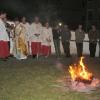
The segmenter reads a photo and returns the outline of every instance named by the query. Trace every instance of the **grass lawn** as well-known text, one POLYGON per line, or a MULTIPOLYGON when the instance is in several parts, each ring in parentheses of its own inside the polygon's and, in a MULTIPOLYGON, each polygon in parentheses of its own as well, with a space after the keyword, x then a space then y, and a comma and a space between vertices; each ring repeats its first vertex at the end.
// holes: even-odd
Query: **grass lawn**
MULTIPOLYGON (((56 67, 55 63, 56 61, 54 57, 51 57, 47 59, 43 58, 39 59, 39 61, 29 58, 28 60, 22 61, 17 61, 16 59, 12 58, 11 58, 6 62, 0 61, 0 100, 100 100, 100 90, 98 90, 95 92, 91 94, 88 94, 75 92, 66 91, 68 92, 63 91, 59 88, 52 86, 56 84, 57 84, 56 81, 59 77, 63 76, 64 73, 58 70, 56 67)), ((94 59, 86 58, 86 62, 89 67, 93 72, 96 76, 100 78, 100 62, 99 58, 94 59)), ((68 65, 77 60, 74 58, 67 59, 62 57, 61 62, 67 66, 68 65)))

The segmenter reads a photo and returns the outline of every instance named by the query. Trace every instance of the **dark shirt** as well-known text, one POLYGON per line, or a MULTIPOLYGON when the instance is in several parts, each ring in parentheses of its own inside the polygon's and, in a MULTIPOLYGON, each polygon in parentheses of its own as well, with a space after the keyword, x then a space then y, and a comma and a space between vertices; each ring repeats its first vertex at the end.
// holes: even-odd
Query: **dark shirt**
POLYGON ((62 41, 70 41, 71 37, 71 33, 69 29, 64 29, 61 34, 61 37, 62 41))
POLYGON ((60 34, 61 33, 57 30, 55 29, 51 30, 53 31, 53 39, 55 40, 59 40, 60 34))
POLYGON ((92 42, 97 42, 98 37, 98 33, 99 33, 97 29, 96 31, 90 30, 88 34, 89 38, 89 41, 92 42))

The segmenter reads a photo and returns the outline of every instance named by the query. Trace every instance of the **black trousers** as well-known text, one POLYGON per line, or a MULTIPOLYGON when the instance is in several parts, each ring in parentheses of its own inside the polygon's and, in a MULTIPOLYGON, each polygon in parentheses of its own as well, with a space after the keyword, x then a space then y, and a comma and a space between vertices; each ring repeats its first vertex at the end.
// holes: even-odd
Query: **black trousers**
POLYGON ((66 55, 66 57, 70 57, 70 42, 64 41, 62 41, 62 45, 63 45, 64 52, 66 55))
POLYGON ((82 57, 83 49, 83 43, 76 43, 77 51, 77 55, 78 57, 82 57))
POLYGON ((100 57, 100 39, 99 41, 99 59, 100 57))
POLYGON ((97 43, 89 43, 90 56, 91 57, 95 57, 96 49, 97 43))
POLYGON ((54 43, 56 55, 58 57, 60 57, 61 53, 60 48, 60 40, 58 39, 54 39, 54 43))

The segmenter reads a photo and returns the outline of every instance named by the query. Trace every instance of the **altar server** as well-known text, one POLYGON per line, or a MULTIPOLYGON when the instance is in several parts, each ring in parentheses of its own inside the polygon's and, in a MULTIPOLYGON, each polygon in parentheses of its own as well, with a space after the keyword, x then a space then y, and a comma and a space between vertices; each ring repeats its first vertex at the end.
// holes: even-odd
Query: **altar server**
POLYGON ((51 42, 53 39, 52 32, 52 28, 50 27, 48 22, 47 21, 44 28, 43 26, 43 30, 42 39, 43 39, 42 46, 42 54, 46 57, 48 57, 51 53, 51 42))
POLYGON ((41 53, 41 49, 42 35, 42 25, 39 20, 39 17, 35 17, 35 19, 33 23, 31 24, 30 29, 30 39, 29 37, 31 44, 31 49, 33 58, 35 58, 37 56, 38 57, 41 53))
POLYGON ((5 59, 10 55, 9 50, 9 44, 8 46, 9 38, 8 33, 7 33, 5 25, 4 20, 6 17, 6 13, 5 12, 1 12, 0 15, 0 57, 1 59, 5 59))

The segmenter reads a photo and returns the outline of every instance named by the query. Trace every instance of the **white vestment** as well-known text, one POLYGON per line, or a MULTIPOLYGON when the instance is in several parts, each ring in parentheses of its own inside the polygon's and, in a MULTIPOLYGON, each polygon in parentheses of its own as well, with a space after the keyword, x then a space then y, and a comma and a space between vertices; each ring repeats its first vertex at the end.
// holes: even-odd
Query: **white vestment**
POLYGON ((37 23, 32 23, 30 27, 30 37, 29 38, 31 42, 42 42, 42 37, 41 39, 42 35, 42 27, 41 23, 35 24, 37 23))
POLYGON ((28 23, 23 24, 25 23, 21 23, 25 28, 26 42, 27 40, 27 47, 29 55, 31 55, 31 44, 29 39, 30 35, 30 24, 28 23), (28 43, 29 43, 29 44, 28 45, 28 43))
POLYGON ((14 57, 15 57, 20 60, 23 59, 27 59, 28 52, 27 47, 26 34, 25 35, 26 30, 24 26, 22 26, 24 25, 20 23, 20 24, 16 26, 15 31, 15 40, 14 47, 15 45, 14 50, 14 57))
POLYGON ((26 33, 25 31, 27 41, 29 41, 29 39, 30 27, 29 23, 24 23, 26 24, 20 23, 25 27, 26 33))
POLYGON ((43 30, 42 34, 43 32, 42 37, 42 41, 43 39, 42 44, 42 45, 51 46, 51 43, 53 39, 52 32, 52 28, 48 27, 50 28, 44 27, 43 30))

